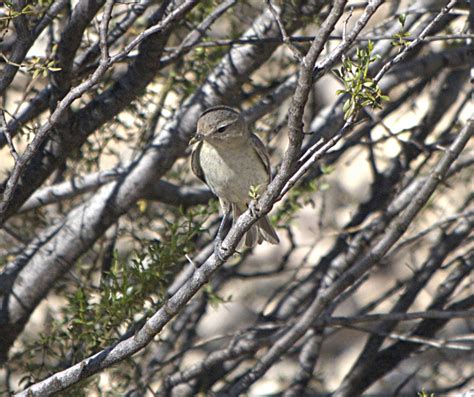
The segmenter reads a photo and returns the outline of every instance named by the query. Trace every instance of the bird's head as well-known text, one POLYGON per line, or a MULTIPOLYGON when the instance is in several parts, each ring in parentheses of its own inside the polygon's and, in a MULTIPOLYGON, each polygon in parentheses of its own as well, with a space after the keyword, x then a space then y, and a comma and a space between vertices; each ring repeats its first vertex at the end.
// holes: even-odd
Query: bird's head
POLYGON ((241 114, 236 110, 230 107, 224 106, 216 106, 207 109, 201 114, 198 120, 196 133, 195 137, 191 140, 190 144, 203 140, 212 142, 216 142, 243 137, 248 133, 245 121, 241 114))

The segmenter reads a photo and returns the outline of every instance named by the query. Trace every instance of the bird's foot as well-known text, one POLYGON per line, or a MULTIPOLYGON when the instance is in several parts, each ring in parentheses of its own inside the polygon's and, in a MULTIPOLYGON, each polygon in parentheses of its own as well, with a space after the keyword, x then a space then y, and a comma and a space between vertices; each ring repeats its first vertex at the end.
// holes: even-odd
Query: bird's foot
POLYGON ((218 237, 216 237, 214 243, 214 252, 217 257, 222 261, 226 260, 225 259, 225 255, 226 257, 228 253, 228 248, 223 246, 222 244, 223 242, 222 238, 218 237))
POLYGON ((257 216, 260 211, 260 207, 258 206, 256 201, 254 200, 252 200, 248 205, 248 209, 249 209, 252 216, 257 216))

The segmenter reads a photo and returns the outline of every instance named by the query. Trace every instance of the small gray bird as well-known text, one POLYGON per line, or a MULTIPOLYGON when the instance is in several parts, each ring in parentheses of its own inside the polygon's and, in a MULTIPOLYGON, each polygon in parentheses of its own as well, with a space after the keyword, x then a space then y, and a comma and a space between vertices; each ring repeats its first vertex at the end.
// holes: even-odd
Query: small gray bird
MULTIPOLYGON (((257 136, 250 132, 244 119, 238 111, 226 106, 215 106, 204 111, 198 119, 196 136, 191 140, 191 144, 197 143, 192 152, 191 164, 194 174, 209 186, 212 191, 219 199, 224 215, 217 236, 218 242, 222 241, 222 234, 231 212, 234 220, 246 210, 251 199, 250 192, 258 194, 263 192, 269 183, 271 176, 269 159, 265 146, 257 136)), ((265 241, 275 244, 279 244, 279 238, 266 216, 258 220, 245 235, 245 246, 252 247, 265 241)))

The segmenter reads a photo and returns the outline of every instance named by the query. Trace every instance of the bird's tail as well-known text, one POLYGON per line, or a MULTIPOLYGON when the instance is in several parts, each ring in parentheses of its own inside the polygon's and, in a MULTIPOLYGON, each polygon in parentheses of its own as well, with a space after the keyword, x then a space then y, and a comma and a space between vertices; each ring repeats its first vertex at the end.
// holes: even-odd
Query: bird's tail
MULTIPOLYGON (((272 244, 278 244, 280 240, 276 232, 270 223, 268 217, 264 216, 257 221, 249 230, 244 236, 243 240, 246 247, 251 248, 258 244, 261 244, 264 240, 272 244)), ((233 217, 234 221, 247 209, 235 204, 232 204, 233 217)))

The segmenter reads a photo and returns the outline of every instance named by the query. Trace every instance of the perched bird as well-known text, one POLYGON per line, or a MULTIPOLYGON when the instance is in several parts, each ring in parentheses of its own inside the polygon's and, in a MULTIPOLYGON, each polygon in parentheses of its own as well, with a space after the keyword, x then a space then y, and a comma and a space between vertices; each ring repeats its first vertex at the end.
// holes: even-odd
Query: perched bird
MULTIPOLYGON (((261 140, 254 134, 250 132, 244 119, 240 113, 234 109, 226 106, 216 106, 207 109, 199 117, 196 134, 190 143, 195 145, 192 152, 191 164, 194 174, 209 186, 212 191, 219 199, 224 215, 217 236, 218 242, 222 241, 222 235, 231 213, 234 221, 247 209, 249 203, 252 199, 250 193, 257 195, 265 190, 271 179, 270 164, 268 155, 265 147, 261 140)), ((245 247, 252 247, 265 241, 275 244, 279 244, 279 238, 266 216, 258 220, 245 235, 245 247)))

